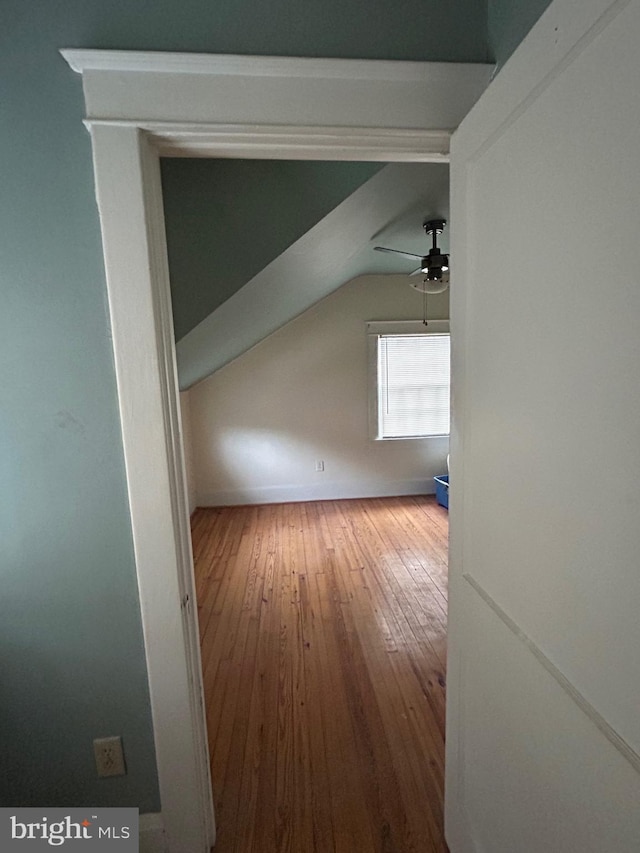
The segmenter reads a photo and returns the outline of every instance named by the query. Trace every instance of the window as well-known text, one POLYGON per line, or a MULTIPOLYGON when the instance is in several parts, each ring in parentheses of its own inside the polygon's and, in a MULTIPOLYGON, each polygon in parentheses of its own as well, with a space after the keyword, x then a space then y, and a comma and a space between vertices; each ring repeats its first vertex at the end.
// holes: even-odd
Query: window
POLYGON ((368 323, 371 345, 370 361, 373 374, 372 427, 373 438, 380 439, 418 438, 429 436, 448 436, 450 427, 450 338, 447 323, 432 320, 426 330, 423 325, 412 321, 407 323, 368 323))

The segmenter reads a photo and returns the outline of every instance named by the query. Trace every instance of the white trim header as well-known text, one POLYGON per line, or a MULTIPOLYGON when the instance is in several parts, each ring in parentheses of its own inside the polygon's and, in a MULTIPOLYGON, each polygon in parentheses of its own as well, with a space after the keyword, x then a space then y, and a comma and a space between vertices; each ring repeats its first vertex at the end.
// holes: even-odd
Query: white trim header
POLYGON ((191 139, 195 154, 186 151, 184 133, 211 135, 217 127, 244 126, 254 128, 314 128, 322 133, 337 128, 345 138, 359 131, 390 129, 397 136, 407 131, 436 133, 437 140, 427 140, 427 151, 442 155, 448 153, 447 139, 487 86, 494 66, 486 64, 284 57, 64 49, 60 53, 73 70, 83 75, 87 123, 134 124, 160 136, 177 132, 175 126, 180 125, 180 156, 204 156, 191 139))

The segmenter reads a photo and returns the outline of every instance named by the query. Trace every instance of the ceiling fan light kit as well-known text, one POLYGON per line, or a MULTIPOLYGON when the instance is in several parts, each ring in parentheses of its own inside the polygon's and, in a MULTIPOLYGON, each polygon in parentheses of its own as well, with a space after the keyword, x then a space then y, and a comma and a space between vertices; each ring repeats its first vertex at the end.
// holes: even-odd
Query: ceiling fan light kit
POLYGON ((430 279, 428 278, 413 280, 409 282, 410 286, 417 291, 421 293, 426 293, 430 295, 436 295, 445 292, 449 286, 449 274, 444 272, 441 279, 430 279))

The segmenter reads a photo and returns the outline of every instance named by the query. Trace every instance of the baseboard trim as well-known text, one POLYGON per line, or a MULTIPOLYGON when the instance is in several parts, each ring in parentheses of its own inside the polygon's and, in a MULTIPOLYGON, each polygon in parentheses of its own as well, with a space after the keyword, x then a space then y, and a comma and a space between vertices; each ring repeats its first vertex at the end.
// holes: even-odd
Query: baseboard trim
POLYGON ((416 479, 394 481, 336 482, 313 484, 280 486, 252 487, 203 493, 198 496, 198 506, 203 507, 295 502, 321 500, 331 500, 427 494, 434 494, 435 490, 433 477, 416 479))
POLYGON ((167 845, 163 819, 161 813, 146 813, 139 816, 139 849, 140 853, 167 853, 167 845))

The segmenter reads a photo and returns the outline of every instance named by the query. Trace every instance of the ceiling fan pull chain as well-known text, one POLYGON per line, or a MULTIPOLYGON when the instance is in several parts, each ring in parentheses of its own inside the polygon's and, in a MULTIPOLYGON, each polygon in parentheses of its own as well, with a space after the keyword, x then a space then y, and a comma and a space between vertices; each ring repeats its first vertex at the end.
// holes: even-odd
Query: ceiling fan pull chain
POLYGON ((427 300, 428 294, 425 289, 423 292, 423 325, 428 326, 427 311, 427 300))

